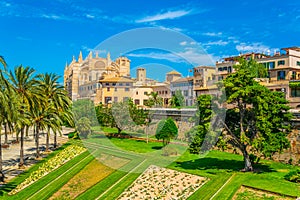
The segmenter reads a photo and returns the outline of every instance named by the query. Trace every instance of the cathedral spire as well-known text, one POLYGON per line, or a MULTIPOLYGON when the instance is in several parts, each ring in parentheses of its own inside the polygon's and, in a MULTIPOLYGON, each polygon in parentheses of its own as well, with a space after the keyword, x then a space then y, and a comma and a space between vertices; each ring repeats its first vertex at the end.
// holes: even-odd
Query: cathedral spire
POLYGON ((93 57, 92 51, 90 51, 88 57, 90 59, 94 58, 93 57))
POLYGON ((73 54, 72 63, 76 62, 75 56, 73 54))
POLYGON ((78 59, 78 62, 81 63, 83 61, 82 52, 80 51, 78 59))
POLYGON ((109 51, 107 54, 107 60, 110 61, 111 60, 110 53, 109 51))
POLYGON ((99 58, 99 53, 100 52, 96 51, 96 58, 99 58))
POLYGON ((66 69, 68 68, 68 64, 66 60, 65 70, 66 69))

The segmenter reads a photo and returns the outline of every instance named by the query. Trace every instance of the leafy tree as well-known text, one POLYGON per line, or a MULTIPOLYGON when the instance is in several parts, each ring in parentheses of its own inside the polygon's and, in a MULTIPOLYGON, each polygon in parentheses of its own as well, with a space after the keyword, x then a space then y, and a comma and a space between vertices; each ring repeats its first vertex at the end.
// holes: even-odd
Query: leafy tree
POLYGON ((80 118, 76 124, 76 129, 79 134, 80 137, 87 138, 88 136, 91 132, 91 123, 90 119, 86 117, 81 117, 83 118, 80 118))
POLYGON ((99 124, 102 126, 115 127, 115 122, 112 114, 112 110, 111 107, 106 106, 102 104, 99 104, 99 105, 95 107, 96 112, 96 116, 99 124))
POLYGON ((130 106, 128 102, 126 101, 124 102, 117 102, 112 104, 112 115, 114 120, 114 124, 115 126, 118 130, 118 134, 121 134, 122 130, 131 129, 135 124, 131 116, 130 115, 130 106))
POLYGON ((132 119, 136 125, 146 125, 147 122, 148 124, 149 118, 148 120, 149 111, 141 108, 139 108, 136 106, 131 98, 129 98, 127 102, 129 106, 129 112, 132 119))
POLYGON ((81 99, 83 100, 78 100, 74 102, 73 103, 72 109, 74 114, 75 122, 77 122, 80 118, 85 117, 89 118, 92 124, 92 126, 94 126, 98 124, 96 115, 94 102, 90 100, 86 99, 81 99))
POLYGON ((225 128, 225 132, 228 136, 228 141, 240 150, 244 157, 245 166, 244 171, 253 171, 252 164, 249 157, 249 151, 250 147, 254 148, 257 152, 264 156, 270 156, 276 152, 280 152, 285 148, 289 147, 289 143, 286 137, 291 128, 289 123, 292 116, 288 111, 290 109, 283 93, 271 91, 254 80, 256 76, 255 71, 255 61, 243 61, 241 64, 236 66, 237 72, 228 76, 223 82, 226 92, 227 102, 231 107, 226 114, 226 119, 224 124, 225 128))
POLYGON ((148 101, 144 104, 147 106, 152 107, 161 107, 163 103, 163 102, 162 98, 158 95, 158 92, 152 92, 149 94, 147 94, 149 97, 148 101))
POLYGON ((200 95, 197 99, 197 106, 198 108, 195 117, 191 120, 195 122, 195 126, 190 129, 186 134, 189 144, 189 151, 192 153, 197 154, 201 151, 201 147, 203 143, 205 136, 209 133, 210 129, 210 122, 212 115, 212 110, 211 106, 212 98, 210 95, 200 95))
MULTIPOLYGON (((222 143, 226 142, 232 145, 236 148, 240 150, 243 155, 245 164, 244 171, 252 171, 253 168, 249 153, 252 153, 259 157, 267 157, 271 156, 276 152, 280 152, 284 149, 289 147, 289 142, 286 136, 291 130, 290 122, 292 115, 287 111, 289 110, 288 101, 284 98, 284 94, 280 92, 273 92, 264 86, 261 85, 253 79, 257 76, 257 70, 255 70, 258 65, 253 61, 248 61, 242 60, 239 65, 235 65, 236 72, 230 75, 225 79, 223 81, 225 91, 227 108, 225 120, 221 119, 217 120, 224 126, 222 134, 225 137, 221 141, 222 143)), ((209 124, 209 125, 194 128, 194 135, 198 136, 195 141, 190 142, 190 147, 193 153, 198 153, 200 148, 197 149, 198 145, 202 145, 204 135, 207 131, 206 127, 214 125, 209 124)), ((209 111, 205 115, 205 113, 201 106, 207 107, 208 110, 211 110, 210 106, 204 101, 198 105, 204 116, 209 116, 209 111)), ((209 119, 209 117, 203 117, 205 118, 209 119)), ((203 120, 202 123, 206 124, 203 120)), ((201 125, 201 119, 199 121, 201 125)))
POLYGON ((162 139, 163 141, 163 146, 167 146, 165 145, 169 144, 170 140, 174 138, 178 135, 178 129, 173 119, 169 117, 169 118, 162 120, 159 122, 157 127, 155 136, 158 140, 162 139))
POLYGON ((183 107, 181 106, 185 105, 184 100, 184 96, 182 94, 181 90, 176 90, 175 93, 175 95, 173 95, 170 101, 171 106, 174 107, 183 107))

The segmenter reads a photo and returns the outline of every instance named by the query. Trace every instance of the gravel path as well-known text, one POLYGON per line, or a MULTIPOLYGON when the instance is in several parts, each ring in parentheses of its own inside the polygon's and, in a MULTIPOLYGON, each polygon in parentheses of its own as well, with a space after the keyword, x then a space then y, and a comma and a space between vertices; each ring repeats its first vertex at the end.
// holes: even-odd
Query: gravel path
MULTIPOLYGON (((24 148, 25 168, 23 169, 19 169, 18 167, 20 151, 20 144, 18 143, 11 143, 16 140, 16 139, 15 135, 11 135, 11 133, 8 137, 9 143, 9 148, 2 148, 3 170, 4 173, 6 178, 5 181, 6 182, 21 173, 35 163, 38 162, 35 158, 35 152, 36 150, 32 132, 31 132, 27 138, 25 138, 24 144, 24 148)), ((58 146, 62 145, 63 144, 68 141, 67 133, 68 135, 68 133, 73 131, 73 129, 67 128, 63 128, 62 136, 61 137, 58 133, 57 140, 58 146)), ((40 152, 42 157, 46 157, 48 153, 44 152, 46 145, 46 134, 41 133, 40 136, 40 152)), ((54 134, 50 133, 50 151, 53 147, 53 144, 54 134)), ((4 135, 2 133, 2 139, 1 137, 3 143, 4 140, 4 135)))

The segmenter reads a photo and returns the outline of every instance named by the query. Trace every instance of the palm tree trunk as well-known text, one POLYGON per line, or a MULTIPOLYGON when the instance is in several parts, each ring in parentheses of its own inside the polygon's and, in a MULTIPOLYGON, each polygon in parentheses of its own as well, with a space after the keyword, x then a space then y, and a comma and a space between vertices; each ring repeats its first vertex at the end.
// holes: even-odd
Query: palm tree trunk
POLYGON ((20 159, 19 168, 23 168, 24 166, 24 127, 22 127, 20 133, 21 131, 20 146, 20 159))
POLYGON ((34 128, 36 129, 35 133, 35 137, 36 149, 36 158, 39 158, 40 157, 39 144, 39 125, 38 125, 34 128))
MULTIPOLYGON (((1 142, 2 144, 1 137, 1 133, 0 136, 0 181, 3 182, 4 182, 4 179, 5 177, 3 172, 2 161, 3 163, 2 158, 2 146, 1 142)), ((0 134, 1 132, 1 126, 0 128, 0 134)))
POLYGON ((57 145, 57 132, 55 130, 54 135, 54 143, 53 146, 54 144, 54 149, 56 149, 57 145))
POLYGON ((25 126, 26 130, 26 137, 30 136, 29 135, 29 126, 27 125, 25 126))
POLYGON ((4 144, 8 144, 8 125, 6 122, 4 126, 5 130, 5 139, 4 144))
POLYGON ((46 152, 49 151, 49 141, 50 133, 50 129, 48 126, 46 137, 46 152))

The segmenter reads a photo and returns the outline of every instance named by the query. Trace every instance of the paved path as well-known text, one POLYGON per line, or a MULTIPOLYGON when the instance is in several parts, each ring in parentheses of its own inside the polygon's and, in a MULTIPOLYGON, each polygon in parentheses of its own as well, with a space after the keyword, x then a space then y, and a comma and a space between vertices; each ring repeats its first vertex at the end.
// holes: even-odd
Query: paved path
MULTIPOLYGON (((35 154, 36 150, 32 132, 29 135, 29 137, 25 139, 24 144, 24 151, 25 165, 25 169, 19 169, 18 167, 20 151, 20 144, 13 144, 12 141, 16 140, 16 139, 15 135, 9 135, 8 138, 10 145, 8 149, 3 148, 2 150, 3 166, 3 170, 6 177, 5 181, 9 181, 12 178, 23 172, 23 171, 27 169, 33 164, 37 162, 37 160, 35 160, 35 154)), ((68 133, 74 130, 73 129, 67 128, 63 128, 62 137, 58 134, 57 138, 57 142, 59 146, 63 144, 68 141, 67 133, 68 133)), ((48 156, 46 155, 48 154, 44 152, 46 145, 46 134, 40 134, 40 150, 42 157, 48 156)), ((50 133, 50 151, 53 147, 53 144, 54 134, 50 133)), ((1 137, 3 143, 4 140, 4 135, 2 133, 2 139, 1 137)))

